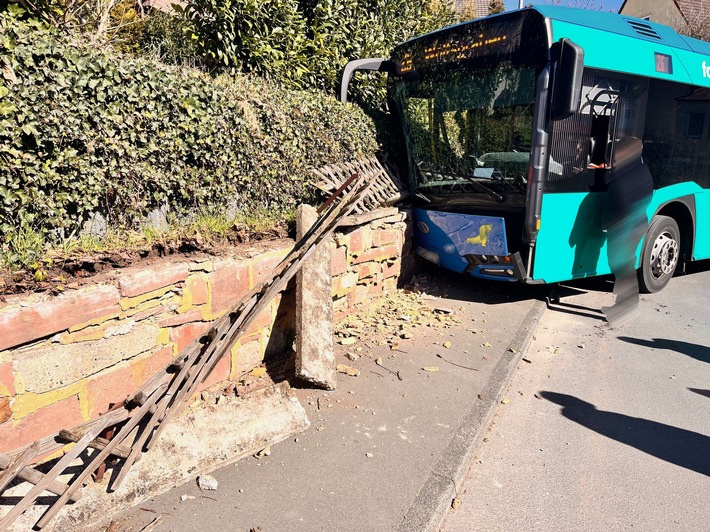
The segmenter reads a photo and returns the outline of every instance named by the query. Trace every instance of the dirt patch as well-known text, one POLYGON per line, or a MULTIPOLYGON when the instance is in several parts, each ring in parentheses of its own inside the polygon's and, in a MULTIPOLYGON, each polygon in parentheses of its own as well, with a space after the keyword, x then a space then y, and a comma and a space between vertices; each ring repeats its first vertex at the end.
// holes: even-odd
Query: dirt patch
POLYGON ((55 252, 48 254, 49 260, 43 262, 37 270, 0 271, 0 302, 4 302, 4 296, 33 292, 47 292, 55 294, 87 284, 110 279, 111 272, 127 267, 140 265, 153 266, 161 261, 190 260, 207 259, 213 257, 226 257, 247 258, 276 247, 289 236, 287 227, 278 227, 270 230, 257 233, 251 232, 235 232, 226 236, 218 243, 206 241, 199 237, 176 240, 167 240, 155 241, 124 250, 113 250, 91 253, 76 252, 66 255, 55 252))

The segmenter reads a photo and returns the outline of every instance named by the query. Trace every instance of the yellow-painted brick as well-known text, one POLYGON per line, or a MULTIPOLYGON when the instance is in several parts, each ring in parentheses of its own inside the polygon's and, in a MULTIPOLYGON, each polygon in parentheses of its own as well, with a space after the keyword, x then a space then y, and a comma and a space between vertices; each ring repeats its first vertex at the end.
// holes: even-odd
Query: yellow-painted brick
POLYGON ((170 343, 170 330, 166 328, 162 328, 158 333, 156 340, 156 345, 166 345, 170 343))
POLYGON ((39 462, 35 462, 35 464, 43 464, 55 459, 60 458, 70 451, 76 444, 72 442, 65 446, 47 455, 43 456, 39 462))
POLYGON ((181 302, 176 310, 178 314, 182 314, 187 312, 193 308, 193 300, 191 291, 184 289, 182 295, 181 302))
POLYGON ((178 313, 184 313, 196 306, 206 305, 211 308, 211 293, 209 277, 206 273, 196 273, 191 275, 186 279, 184 288, 182 294, 182 301, 177 310, 178 313))
POLYGON ((135 308, 144 303, 153 299, 157 299, 175 289, 174 285, 162 288, 138 296, 123 298, 119 301, 120 308, 125 311, 132 308, 135 308))
POLYGON ((170 304, 169 302, 163 301, 159 299, 152 299, 142 303, 132 308, 130 308, 120 314, 120 318, 122 319, 131 317, 141 312, 152 309, 159 306, 163 304, 170 304))
POLYGON ((86 322, 69 327, 68 331, 71 333, 93 326, 97 326, 102 324, 110 320, 117 319, 121 317, 120 313, 107 314, 107 315, 96 318, 86 322))
POLYGON ((105 332, 111 324, 108 322, 98 326, 90 326, 79 331, 61 334, 59 339, 61 344, 68 344, 86 341, 99 340, 103 338, 105 332))
POLYGON ((200 271, 205 272, 210 272, 214 271, 214 262, 210 260, 206 261, 198 262, 191 264, 189 270, 192 272, 200 271))
POLYGON ((13 405, 14 421, 19 421, 31 413, 41 408, 58 402, 71 396, 77 395, 79 397, 82 416, 88 416, 88 405, 86 399, 87 390, 86 385, 86 380, 82 380, 60 389, 53 390, 43 393, 22 393, 16 396, 13 405))
POLYGON ((199 308, 201 312, 202 320, 205 321, 213 321, 221 317, 229 311, 225 310, 218 313, 212 313, 210 304, 205 306, 200 306, 199 308))
POLYGON ((15 393, 17 394, 21 394, 26 392, 26 388, 25 381, 21 374, 15 372, 14 377, 14 383, 15 393))

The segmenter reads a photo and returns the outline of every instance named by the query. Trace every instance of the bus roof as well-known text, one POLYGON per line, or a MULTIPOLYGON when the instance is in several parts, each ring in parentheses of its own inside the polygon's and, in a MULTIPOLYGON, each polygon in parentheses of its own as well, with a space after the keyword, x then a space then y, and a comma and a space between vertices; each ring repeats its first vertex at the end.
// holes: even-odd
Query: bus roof
MULTIPOLYGON (((615 13, 546 5, 536 5, 519 10, 502 13, 491 17, 511 17, 522 11, 533 10, 541 14, 549 23, 551 43, 567 37, 584 48, 585 55, 585 66, 682 82, 703 86, 710 86, 710 43, 678 34, 674 29, 664 25, 615 13)), ((446 32, 450 27, 432 33, 446 32)))

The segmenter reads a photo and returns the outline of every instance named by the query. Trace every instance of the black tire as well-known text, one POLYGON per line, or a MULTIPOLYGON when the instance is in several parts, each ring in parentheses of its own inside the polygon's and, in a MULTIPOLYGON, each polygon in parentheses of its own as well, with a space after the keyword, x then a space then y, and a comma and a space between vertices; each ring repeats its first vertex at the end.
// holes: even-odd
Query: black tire
POLYGON ((679 229, 675 219, 665 216, 655 216, 651 222, 644 241, 640 267, 638 271, 639 285, 642 292, 649 293, 659 292, 667 285, 674 273, 679 262, 681 241, 679 229))

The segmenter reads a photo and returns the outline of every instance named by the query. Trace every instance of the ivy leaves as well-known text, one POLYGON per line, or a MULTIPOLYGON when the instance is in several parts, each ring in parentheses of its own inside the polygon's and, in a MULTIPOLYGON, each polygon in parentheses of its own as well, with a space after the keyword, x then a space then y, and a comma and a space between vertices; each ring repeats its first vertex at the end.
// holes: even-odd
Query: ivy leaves
POLYGON ((119 57, 70 40, 53 29, 31 20, 23 21, 7 12, 0 15, 0 61, 10 74, 0 77, 0 233, 10 233, 29 225, 49 236, 74 232, 92 212, 100 212, 115 226, 135 226, 152 209, 168 204, 174 213, 187 213, 199 207, 231 204, 239 197, 237 208, 246 212, 254 208, 288 209, 309 198, 310 167, 351 159, 377 150, 372 122, 356 107, 343 105, 320 93, 289 90, 279 83, 245 76, 212 78, 195 70, 167 67, 145 60, 119 57))

